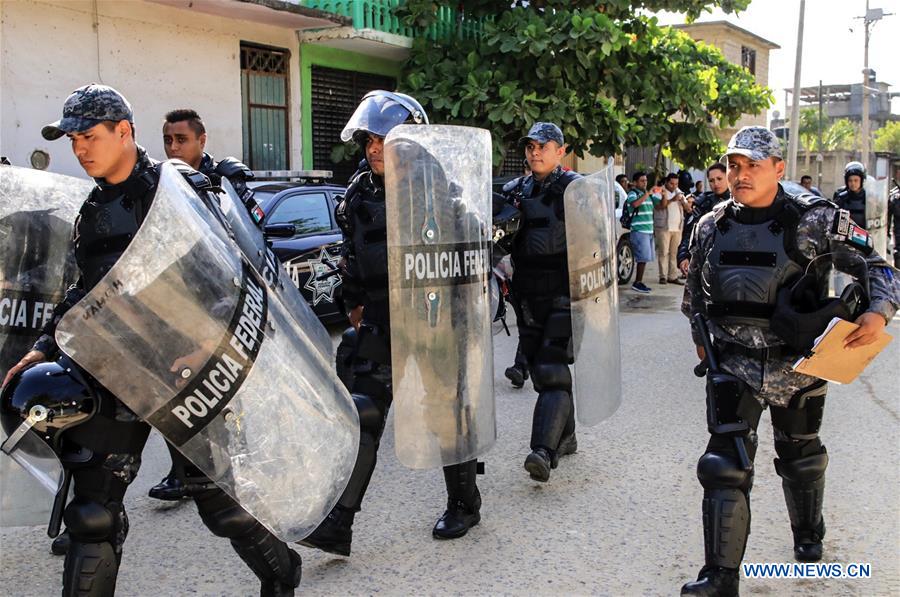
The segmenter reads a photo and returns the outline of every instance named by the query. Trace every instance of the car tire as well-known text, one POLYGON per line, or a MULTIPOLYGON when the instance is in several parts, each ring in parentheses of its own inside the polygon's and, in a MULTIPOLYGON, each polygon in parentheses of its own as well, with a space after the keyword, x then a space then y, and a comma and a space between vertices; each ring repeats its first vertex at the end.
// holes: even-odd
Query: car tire
POLYGON ((616 267, 618 282, 619 285, 624 285, 630 282, 634 272, 635 266, 634 256, 629 237, 627 233, 620 237, 617 244, 616 257, 616 267))

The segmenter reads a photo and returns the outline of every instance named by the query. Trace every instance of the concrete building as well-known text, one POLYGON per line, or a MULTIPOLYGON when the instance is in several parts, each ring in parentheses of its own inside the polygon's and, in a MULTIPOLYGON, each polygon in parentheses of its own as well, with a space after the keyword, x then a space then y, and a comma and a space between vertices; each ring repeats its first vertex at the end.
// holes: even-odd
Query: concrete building
POLYGON ((64 140, 49 143, 39 135, 42 125, 60 118, 63 101, 77 87, 93 81, 110 85, 121 91, 134 105, 137 140, 156 158, 164 157, 160 128, 165 113, 173 108, 193 107, 203 116, 209 131, 208 151, 218 156, 235 155, 258 169, 302 168, 300 61, 298 30, 344 26, 347 18, 279 0, 236 1, 192 0, 117 1, 99 0, 0 0, 0 80, 3 99, 0 105, 0 153, 9 157, 14 165, 27 166, 49 156, 48 171, 85 176, 64 140))
MULTIPOLYGON (((771 51, 780 49, 780 45, 725 20, 699 23, 673 25, 673 27, 682 30, 694 39, 717 47, 730 62, 743 66, 753 74, 758 85, 767 87, 769 80, 769 64, 771 51)), ((763 111, 758 114, 748 114, 739 119, 734 126, 717 128, 718 135, 725 143, 738 130, 744 126, 766 126, 766 115, 763 111)))

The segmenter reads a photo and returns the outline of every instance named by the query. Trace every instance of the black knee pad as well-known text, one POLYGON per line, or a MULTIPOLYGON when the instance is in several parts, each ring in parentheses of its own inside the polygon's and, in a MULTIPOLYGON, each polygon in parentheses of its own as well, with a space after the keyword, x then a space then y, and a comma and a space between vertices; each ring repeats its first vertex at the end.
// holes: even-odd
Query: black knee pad
MULTIPOLYGON (((65 524, 72 537, 81 542, 88 543, 114 542, 117 529, 117 513, 110 510, 107 506, 77 495, 66 507, 64 513, 65 524)), ((115 509, 120 509, 119 504, 114 504, 115 509)))
POLYGON ((220 489, 214 489, 204 492, 194 498, 201 518, 209 530, 217 536, 232 539, 243 535, 249 532, 258 524, 257 520, 220 489))
POLYGON ((547 390, 559 390, 571 392, 572 386, 572 377, 569 368, 566 364, 558 362, 545 362, 541 361, 534 365, 532 372, 533 383, 536 390, 539 392, 547 390))
POLYGON ((337 375, 347 388, 352 388, 353 382, 352 360, 356 351, 357 341, 357 333, 354 327, 349 327, 343 332, 341 341, 336 350, 335 358, 337 375))
POLYGON ((697 475, 702 486, 706 489, 715 489, 730 488, 748 490, 752 480, 752 471, 743 469, 737 458, 730 454, 718 452, 707 452, 699 459, 697 467, 697 475))
POLYGON ((790 460, 782 458, 776 458, 774 462, 777 474, 785 480, 793 484, 798 485, 805 484, 817 480, 824 476, 828 462, 828 456, 823 446, 821 453, 790 460))

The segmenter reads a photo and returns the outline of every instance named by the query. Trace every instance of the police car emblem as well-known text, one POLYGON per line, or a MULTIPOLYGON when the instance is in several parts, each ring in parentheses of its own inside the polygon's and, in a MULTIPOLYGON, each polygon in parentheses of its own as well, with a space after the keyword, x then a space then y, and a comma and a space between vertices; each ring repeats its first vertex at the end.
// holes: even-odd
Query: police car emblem
POLYGON ((313 307, 323 301, 330 303, 334 303, 334 291, 342 282, 340 275, 329 276, 323 279, 318 279, 320 275, 333 271, 337 266, 338 258, 329 254, 325 248, 322 248, 317 259, 310 259, 306 261, 310 274, 303 287, 312 293, 311 302, 313 307))

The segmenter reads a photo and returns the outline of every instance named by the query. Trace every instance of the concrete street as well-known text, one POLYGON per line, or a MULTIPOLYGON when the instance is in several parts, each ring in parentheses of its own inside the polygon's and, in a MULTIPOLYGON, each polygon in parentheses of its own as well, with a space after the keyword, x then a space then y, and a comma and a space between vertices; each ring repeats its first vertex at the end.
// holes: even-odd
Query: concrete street
MULTIPOLYGON (((621 287, 622 360, 625 374, 623 405, 613 418, 593 428, 578 428, 579 453, 565 459, 546 485, 531 481, 522 467, 527 451, 535 395, 528 381, 524 389, 512 390, 502 371, 513 362, 515 337, 495 336, 495 375, 499 439, 486 458, 487 475, 478 479, 483 498, 482 523, 462 539, 444 543, 431 539, 431 527, 444 508, 445 493, 441 471, 412 471, 401 467, 393 453, 393 418, 389 422, 372 485, 354 527, 353 557, 345 559, 298 547, 305 563, 299 595, 675 595, 683 582, 693 578, 702 564, 701 491, 694 469, 707 441, 703 382, 691 373, 696 360, 686 320, 678 310, 682 286, 657 286, 655 268, 649 268, 645 280, 655 290, 648 297, 621 287)), ((872 564, 870 579, 741 579, 743 595, 887 595, 900 593, 900 375, 900 342, 894 342, 853 385, 831 385, 821 434, 830 456, 825 507, 827 562, 872 564)), ((126 498, 131 526, 118 583, 118 595, 258 595, 258 582, 223 539, 214 538, 200 522, 192 502, 169 504, 147 498, 147 490, 169 470, 168 456, 160 437, 154 433, 144 454, 144 466, 126 498)), ((764 413, 752 499, 753 525, 745 562, 792 562, 792 539, 780 481, 774 471, 771 427, 764 413)), ((63 559, 49 555, 49 541, 42 527, 3 528, 0 538, 0 593, 7 595, 58 595, 63 559)), ((887 331, 900 338, 900 322, 896 318, 887 331)))

